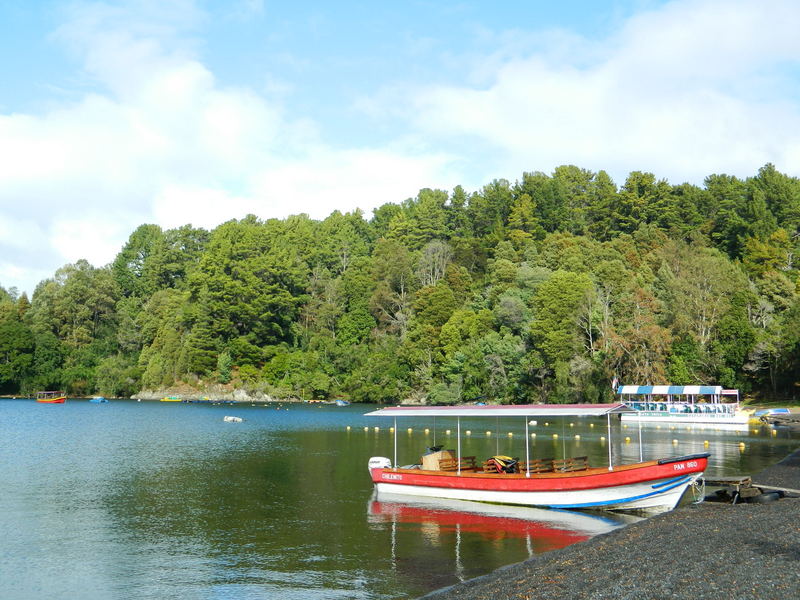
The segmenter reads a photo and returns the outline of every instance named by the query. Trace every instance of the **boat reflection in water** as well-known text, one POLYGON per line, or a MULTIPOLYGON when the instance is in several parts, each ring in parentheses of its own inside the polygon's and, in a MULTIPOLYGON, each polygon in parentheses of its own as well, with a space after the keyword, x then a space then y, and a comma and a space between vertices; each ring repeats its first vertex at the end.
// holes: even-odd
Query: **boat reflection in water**
MULTIPOLYGON (((405 531, 419 532, 422 536, 413 536, 435 546, 449 546, 444 540, 453 537, 455 572, 449 575, 453 582, 476 576, 492 570, 500 565, 480 565, 464 548, 469 540, 479 540, 481 544, 469 546, 473 549, 487 543, 500 544, 516 539, 524 543, 525 553, 517 556, 513 562, 538 554, 565 547, 644 519, 640 516, 600 511, 596 513, 493 504, 451 499, 425 498, 374 492, 368 507, 368 519, 371 524, 388 524, 391 528, 391 560, 394 565, 413 563, 415 557, 407 555, 419 551, 412 542, 409 549, 398 549, 398 533, 405 531)), ((449 581, 443 580, 440 585, 446 585, 449 581)))

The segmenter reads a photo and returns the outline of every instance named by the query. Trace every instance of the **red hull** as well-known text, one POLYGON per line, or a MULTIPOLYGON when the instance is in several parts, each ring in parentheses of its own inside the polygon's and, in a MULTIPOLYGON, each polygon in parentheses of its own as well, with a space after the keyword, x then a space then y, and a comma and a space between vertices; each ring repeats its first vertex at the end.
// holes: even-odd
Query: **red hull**
POLYGON ((703 472, 708 462, 706 456, 698 456, 661 464, 657 460, 631 465, 615 466, 612 471, 602 467, 579 472, 532 474, 529 478, 524 474, 500 474, 463 472, 459 475, 453 472, 424 471, 416 469, 371 469, 373 483, 395 483, 412 486, 446 488, 450 489, 500 491, 507 492, 538 492, 591 490, 632 484, 703 472))
POLYGON ((65 403, 66 399, 67 398, 57 398, 53 399, 37 399, 36 401, 40 403, 61 404, 65 403))

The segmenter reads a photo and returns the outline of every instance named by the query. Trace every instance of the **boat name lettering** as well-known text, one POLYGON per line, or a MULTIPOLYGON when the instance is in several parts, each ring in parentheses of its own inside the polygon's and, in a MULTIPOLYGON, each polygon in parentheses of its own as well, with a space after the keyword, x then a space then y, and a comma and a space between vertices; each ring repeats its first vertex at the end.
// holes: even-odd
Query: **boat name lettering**
POLYGON ((699 464, 695 461, 691 461, 684 463, 680 463, 674 464, 674 470, 684 470, 687 468, 696 468, 699 464))
POLYGON ((388 473, 383 473, 381 478, 388 480, 402 480, 402 475, 398 474, 388 473))

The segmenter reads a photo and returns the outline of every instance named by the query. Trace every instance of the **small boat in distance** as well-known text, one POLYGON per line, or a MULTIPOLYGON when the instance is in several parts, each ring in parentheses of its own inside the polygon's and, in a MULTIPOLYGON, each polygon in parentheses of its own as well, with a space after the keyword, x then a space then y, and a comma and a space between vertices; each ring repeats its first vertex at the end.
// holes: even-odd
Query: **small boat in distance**
POLYGON ((476 405, 428 407, 391 407, 370 412, 365 415, 394 417, 394 460, 378 456, 370 458, 368 468, 378 495, 383 493, 563 509, 592 509, 649 512, 670 511, 677 505, 687 488, 701 478, 707 466, 709 453, 664 458, 621 465, 612 464, 611 416, 632 412, 625 404, 551 405, 476 405), (530 455, 529 418, 534 417, 569 417, 606 417, 608 428, 608 466, 589 466, 587 457, 535 458, 530 455), (461 456, 461 417, 521 417, 525 423, 525 459, 519 461, 500 456, 479 463, 474 456, 461 456), (399 467, 397 457, 397 417, 443 417, 456 419, 457 450, 432 452, 420 458, 420 464, 399 467))
POLYGON ((350 404, 350 402, 343 399, 337 399, 336 398, 335 403, 337 406, 349 406, 350 404))
POLYGON ((164 397, 159 401, 164 402, 182 402, 182 400, 180 396, 166 396, 168 397, 164 397))
POLYGON ((40 403, 57 404, 62 404, 66 402, 66 394, 62 391, 40 391, 42 392, 37 392, 36 401, 40 403))
POLYGON ((89 399, 89 402, 94 403, 106 403, 110 402, 104 397, 100 396, 96 396, 94 397, 89 399))

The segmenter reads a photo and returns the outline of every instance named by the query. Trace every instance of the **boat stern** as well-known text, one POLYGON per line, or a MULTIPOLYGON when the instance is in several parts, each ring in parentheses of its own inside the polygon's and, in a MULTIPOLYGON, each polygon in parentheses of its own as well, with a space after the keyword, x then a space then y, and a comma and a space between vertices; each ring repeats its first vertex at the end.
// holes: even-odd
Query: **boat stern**
POLYGON ((390 459, 386 457, 376 456, 370 458, 368 462, 368 469, 372 478, 373 482, 377 482, 380 478, 376 471, 391 468, 392 464, 390 459))

